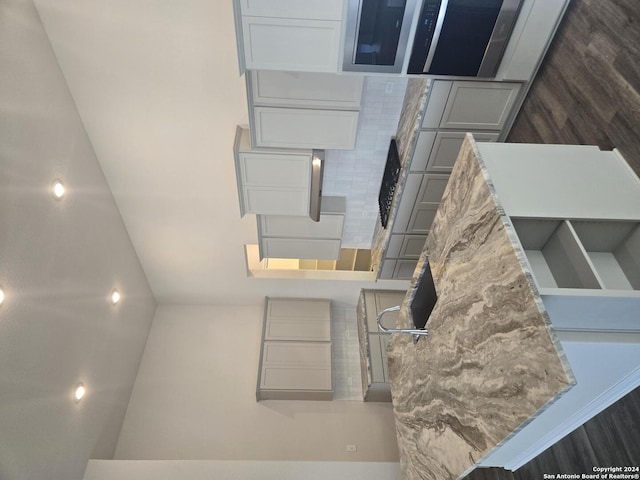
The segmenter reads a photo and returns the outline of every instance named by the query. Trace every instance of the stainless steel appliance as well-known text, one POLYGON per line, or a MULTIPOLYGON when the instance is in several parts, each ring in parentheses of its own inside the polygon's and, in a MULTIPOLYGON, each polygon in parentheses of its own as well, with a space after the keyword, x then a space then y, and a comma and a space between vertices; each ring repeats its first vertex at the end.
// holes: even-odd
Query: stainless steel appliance
POLYGON ((346 24, 346 32, 344 48, 343 71, 351 71, 389 73, 401 73, 403 68, 411 26, 418 0, 348 0, 348 12, 346 24))
POLYGON ((498 68, 520 9, 523 0, 424 0, 419 16, 413 42, 413 46, 407 70, 408 74, 422 74, 485 77, 494 77, 498 68))

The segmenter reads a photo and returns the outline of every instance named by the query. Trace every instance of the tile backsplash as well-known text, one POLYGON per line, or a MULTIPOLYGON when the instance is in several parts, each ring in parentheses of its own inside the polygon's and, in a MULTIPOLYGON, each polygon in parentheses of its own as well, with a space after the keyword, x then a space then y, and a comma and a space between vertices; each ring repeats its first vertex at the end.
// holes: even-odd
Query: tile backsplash
POLYGON ((323 195, 347 197, 342 248, 370 248, 374 230, 378 217, 377 199, 390 140, 395 135, 397 128, 407 84, 407 78, 372 76, 365 79, 359 122, 356 150, 326 150, 325 155, 325 163, 323 183, 323 195))

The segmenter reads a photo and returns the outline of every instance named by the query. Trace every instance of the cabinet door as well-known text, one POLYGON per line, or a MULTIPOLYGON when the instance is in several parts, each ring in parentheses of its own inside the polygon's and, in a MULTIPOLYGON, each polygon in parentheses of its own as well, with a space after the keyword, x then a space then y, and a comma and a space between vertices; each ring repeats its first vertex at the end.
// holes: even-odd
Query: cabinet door
POLYGON ((310 192, 311 160, 310 156, 301 155, 241 153, 238 155, 240 180, 239 187, 242 191, 243 214, 248 213, 275 215, 292 215, 309 216, 310 192))
POLYGON ((400 252, 400 256, 404 258, 413 258, 418 259, 423 251, 424 247, 427 237, 426 235, 405 235, 401 248, 400 252))
POLYGON ((310 218, 301 216, 263 215, 258 216, 259 230, 259 235, 263 237, 317 238, 320 239, 326 238, 333 239, 340 239, 343 233, 344 215, 337 215, 320 215, 320 221, 316 222, 310 218))
POLYGON ((501 130, 508 119, 520 88, 520 84, 516 83, 488 82, 478 82, 456 81, 453 85, 440 124, 440 128, 445 128, 473 130, 501 130))
POLYGON ((260 382, 260 388, 278 390, 331 390, 332 386, 331 369, 331 344, 327 342, 283 342, 265 341, 263 350, 262 367, 260 382))
POLYGON ((271 340, 326 341, 331 341, 330 316, 330 301, 322 299, 280 299, 268 298, 266 308, 265 329, 264 340, 271 340))
MULTIPOLYGON (((456 160, 466 133, 463 131, 438 131, 435 136, 435 140, 430 154, 426 168, 427 172, 442 173, 450 173, 456 160)), ((476 141, 481 142, 485 141, 494 142, 498 140, 499 132, 472 132, 476 141)))
POLYGON ((254 119, 254 129, 256 146, 261 147, 336 149, 355 149, 359 113, 355 111, 322 110, 295 108, 265 107, 254 107, 253 111, 254 119))
POLYGON ((398 259, 396 265, 393 277, 394 279, 409 280, 413 279, 414 272, 417 265, 418 260, 398 259))
POLYGON ((417 196, 407 228, 407 233, 420 234, 427 234, 429 231, 448 181, 448 175, 443 175, 425 174, 422 179, 421 187, 417 196))
POLYGON ((341 239, 303 239, 289 238, 263 237, 259 245, 260 253, 260 258, 282 258, 305 259, 313 259, 336 260, 340 257, 341 239))
POLYGON ((411 171, 426 171, 428 162, 434 144, 437 132, 433 130, 423 130, 419 131, 417 140, 413 155, 412 156, 410 167, 411 171))
POLYGON ((402 233, 406 232, 410 220, 416 197, 418 195, 423 175, 419 174, 410 173, 407 178, 402 191, 402 194, 393 225, 392 230, 393 233, 402 233))
POLYGON ((340 47, 341 22, 339 21, 243 16, 242 23, 245 64, 247 69, 260 69, 294 71, 325 72, 337 72, 340 47))
POLYGON ((255 70, 250 72, 251 84, 251 94, 253 105, 276 106, 313 107, 332 109, 360 109, 364 77, 351 75, 340 75, 332 73, 298 72, 289 72, 266 70, 255 70))
POLYGON ((299 0, 241 0, 241 10, 243 15, 291 18, 322 19, 323 20, 341 20, 343 11, 343 0, 306 0, 303 2, 299 0))
POLYGON ((383 351, 381 341, 382 334, 374 333, 370 333, 368 337, 369 343, 369 351, 371 366, 371 379, 372 383, 381 383, 385 382, 385 377, 384 373, 385 369, 384 364, 385 363, 386 351, 383 351))

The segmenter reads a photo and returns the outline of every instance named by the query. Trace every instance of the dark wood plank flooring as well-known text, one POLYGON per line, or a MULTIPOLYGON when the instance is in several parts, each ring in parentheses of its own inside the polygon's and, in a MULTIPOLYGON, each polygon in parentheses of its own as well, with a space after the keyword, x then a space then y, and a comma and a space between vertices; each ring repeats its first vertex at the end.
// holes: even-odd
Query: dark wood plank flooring
MULTIPOLYGON (((597 145, 603 149, 618 148, 636 173, 640 176, 640 0, 572 0, 541 68, 506 141, 521 143, 552 143, 597 145)), ((583 425, 515 472, 498 469, 478 469, 466 477, 470 480, 541 480, 544 473, 591 473, 594 466, 640 466, 640 387, 583 425)))
POLYGON ((508 137, 508 142, 535 143, 589 144, 609 150, 616 147, 640 176, 640 0, 572 0, 541 68, 508 137))
POLYGON ((542 480, 545 474, 593 474, 593 467, 611 467, 640 466, 640 388, 637 388, 552 446, 514 472, 496 468, 478 468, 468 475, 464 480, 542 480))

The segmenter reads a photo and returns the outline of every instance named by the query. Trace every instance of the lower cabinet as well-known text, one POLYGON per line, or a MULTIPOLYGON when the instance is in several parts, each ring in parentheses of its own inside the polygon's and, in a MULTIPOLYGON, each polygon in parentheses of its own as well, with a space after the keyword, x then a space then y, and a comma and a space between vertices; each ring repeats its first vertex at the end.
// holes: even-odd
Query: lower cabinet
MULTIPOLYGON (((391 402, 388 367, 386 353, 391 334, 380 333, 377 326, 377 314, 384 309, 392 306, 399 305, 403 302, 406 292, 402 290, 361 290, 359 312, 363 317, 358 319, 359 337, 361 342, 365 342, 360 347, 364 355, 361 354, 363 374, 363 393, 365 401, 380 402, 391 402)), ((384 326, 393 327, 398 317, 398 312, 390 312, 384 316, 384 326)))
POLYGON ((256 396, 256 400, 329 400, 333 399, 330 324, 330 299, 300 299, 272 298, 266 297, 265 302, 265 311, 256 396))

